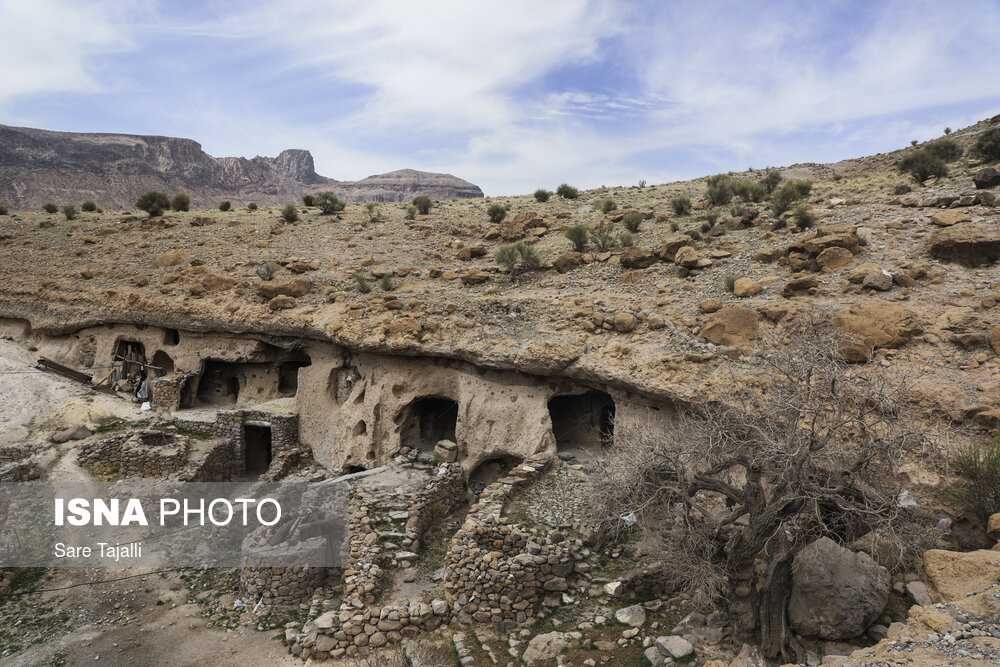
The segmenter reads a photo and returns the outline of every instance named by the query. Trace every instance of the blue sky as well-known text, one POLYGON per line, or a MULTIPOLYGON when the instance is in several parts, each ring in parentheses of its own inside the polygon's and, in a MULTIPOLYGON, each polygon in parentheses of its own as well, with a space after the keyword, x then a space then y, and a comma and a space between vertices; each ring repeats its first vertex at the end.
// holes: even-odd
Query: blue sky
POLYGON ((347 181, 404 167, 451 173, 479 184, 490 195, 525 193, 566 181, 581 187, 663 182, 723 171, 805 162, 825 162, 891 150, 1000 113, 1000 0, 795 2, 551 0, 454 1, 218 0, 0 0, 0 123, 69 131, 156 134, 194 138, 212 155, 275 155, 284 148, 311 149, 320 174, 347 181))

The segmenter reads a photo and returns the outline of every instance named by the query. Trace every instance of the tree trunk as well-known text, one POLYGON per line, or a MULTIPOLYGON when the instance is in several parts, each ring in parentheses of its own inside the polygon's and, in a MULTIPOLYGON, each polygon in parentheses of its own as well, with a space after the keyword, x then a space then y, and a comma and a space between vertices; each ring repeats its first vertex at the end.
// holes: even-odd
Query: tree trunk
POLYGON ((769 560, 765 577, 760 592, 759 614, 761 630, 760 648, 766 658, 776 658, 780 655, 784 660, 792 662, 801 662, 801 647, 795 639, 788 626, 787 613, 787 604, 791 594, 792 584, 792 565, 794 558, 790 543, 783 528, 779 528, 775 536, 768 544, 769 560))
POLYGON ((739 535, 730 546, 727 562, 727 576, 729 584, 728 600, 734 641, 754 645, 758 644, 758 615, 759 603, 756 584, 755 553, 747 553, 741 547, 743 541, 739 535))

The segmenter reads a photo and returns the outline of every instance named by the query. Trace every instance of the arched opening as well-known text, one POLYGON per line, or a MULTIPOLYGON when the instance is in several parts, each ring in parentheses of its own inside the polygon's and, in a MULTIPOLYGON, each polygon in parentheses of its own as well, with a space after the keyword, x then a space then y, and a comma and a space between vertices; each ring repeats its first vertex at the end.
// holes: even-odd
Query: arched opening
POLYGON ((348 465, 345 469, 345 474, 354 474, 368 470, 365 466, 359 465, 348 465))
POLYGON ((113 357, 113 364, 121 368, 121 379, 130 379, 139 374, 140 370, 144 369, 146 364, 146 358, 143 344, 137 341, 125 340, 119 340, 116 345, 113 357))
POLYGON ((178 409, 194 408, 196 395, 195 388, 197 382, 197 378, 193 376, 187 376, 182 382, 179 393, 178 409))
POLYGON ((407 406, 401 429, 401 445, 431 452, 439 440, 456 441, 456 430, 458 414, 458 404, 454 400, 440 397, 425 397, 416 399, 407 406))
POLYGON ((198 383, 197 396, 198 402, 205 404, 220 405, 228 405, 235 404, 239 398, 240 384, 239 374, 237 366, 223 362, 211 361, 205 361, 202 374, 198 383))
POLYGON ((505 476, 516 466, 522 461, 519 458, 505 455, 489 459, 482 462, 474 469, 469 478, 469 486, 474 492, 479 493, 487 486, 499 479, 505 476))
POLYGON ((174 364, 170 356, 161 350, 154 354, 152 362, 156 376, 163 376, 172 374, 174 371, 174 364))
POLYGON ((301 355, 304 358, 283 362, 279 365, 278 374, 279 372, 278 391, 281 396, 292 397, 296 396, 298 385, 298 373, 300 368, 311 366, 311 361, 307 356, 301 355))
POLYGON ((603 391, 591 390, 582 394, 557 396, 549 400, 548 407, 553 431, 558 451, 580 450, 595 450, 612 445, 615 410, 614 401, 610 395, 603 391))
POLYGON ((270 424, 262 423, 252 423, 248 422, 244 426, 245 456, 245 471, 248 476, 254 476, 258 477, 269 469, 272 458, 272 436, 270 424))

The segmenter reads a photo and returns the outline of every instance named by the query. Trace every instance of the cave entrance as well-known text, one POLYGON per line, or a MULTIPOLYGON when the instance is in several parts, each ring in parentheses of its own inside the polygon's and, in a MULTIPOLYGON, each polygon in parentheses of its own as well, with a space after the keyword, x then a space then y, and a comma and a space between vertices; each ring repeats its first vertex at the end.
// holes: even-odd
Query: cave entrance
POLYGON ((269 469, 272 458, 272 433, 270 424, 261 422, 246 422, 244 426, 245 456, 245 471, 248 476, 258 477, 269 469))
POLYGON ((515 456, 500 456, 486 460, 479 464, 471 474, 469 478, 469 486, 474 492, 479 493, 487 486, 505 476, 522 461, 515 456))
POLYGON ((174 363, 170 356, 162 350, 160 350, 153 355, 152 364, 155 368, 154 371, 157 376, 163 376, 172 374, 174 371, 174 363))
POLYGON ((130 380, 146 367, 146 358, 143 344, 137 341, 121 340, 116 345, 112 363, 121 365, 121 378, 130 380))
POLYGON ((406 415, 401 432, 401 445, 415 448, 424 451, 431 451, 439 440, 456 441, 456 430, 458 414, 458 403, 451 399, 439 397, 424 397, 413 400, 406 409, 406 415))
POLYGON ((219 405, 231 405, 237 402, 240 389, 240 375, 238 365, 223 362, 211 361, 206 361, 198 383, 197 396, 198 402, 202 404, 219 405))
POLYGON ((615 409, 614 401, 610 395, 603 391, 591 390, 582 394, 557 396, 549 400, 548 407, 554 435, 558 451, 581 450, 588 450, 592 451, 608 447, 612 444, 615 409))
POLYGON ((303 359, 281 362, 278 371, 279 375, 278 388, 278 392, 281 396, 288 397, 293 397, 297 394, 298 384, 298 373, 300 369, 311 365, 310 358, 306 357, 303 359))

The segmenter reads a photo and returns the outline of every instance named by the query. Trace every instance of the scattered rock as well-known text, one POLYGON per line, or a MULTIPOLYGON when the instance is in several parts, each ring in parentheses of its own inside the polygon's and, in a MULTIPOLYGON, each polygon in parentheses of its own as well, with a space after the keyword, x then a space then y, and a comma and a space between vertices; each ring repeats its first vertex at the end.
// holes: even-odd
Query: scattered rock
POLYGON ((443 463, 448 463, 456 461, 458 457, 458 447, 456 443, 449 440, 441 440, 434 446, 434 455, 437 460, 443 463))
POLYGON ((791 280, 784 285, 782 289, 782 295, 786 298, 799 295, 806 294, 812 289, 818 286, 819 282, 816 278, 810 277, 804 277, 791 280))
POLYGON ((927 588, 925 584, 919 581, 913 581, 906 584, 905 589, 913 598, 916 604, 923 606, 933 604, 927 588))
POLYGON ((699 334, 717 345, 737 346, 743 345, 757 337, 759 316, 756 312, 741 306, 729 305, 712 314, 699 334))
POLYGON ((974 186, 978 189, 985 189, 995 187, 1000 185, 1000 171, 991 167, 980 170, 973 177, 974 186))
POLYGON ((678 249, 674 257, 674 262, 679 266, 687 268, 693 268, 697 266, 701 257, 692 246, 684 246, 678 249))
POLYGON ((745 277, 735 280, 733 292, 735 296, 742 298, 753 296, 761 292, 764 286, 759 282, 745 277))
POLYGON ((711 298, 703 301, 699 303, 699 310, 703 313, 708 314, 716 312, 722 308, 722 300, 717 298, 711 298))
POLYGON ((874 289, 878 291, 886 291, 892 288, 893 284, 893 276, 887 271, 880 269, 881 270, 873 271, 866 275, 862 282, 862 287, 866 289, 874 289))
POLYGON ((554 260, 553 264, 559 273, 565 273, 580 266, 582 262, 582 254, 578 252, 565 252, 554 260))
POLYGON ((694 652, 694 648, 690 642, 679 636, 672 635, 670 636, 660 636, 655 641, 656 647, 663 656, 675 659, 680 659, 690 655, 694 652))
POLYGON ((460 280, 462 284, 467 286, 472 285, 478 285, 486 282, 490 279, 490 274, 484 271, 476 269, 474 269, 461 275, 460 280))
POLYGON ((57 443, 64 443, 71 440, 81 440, 89 437, 93 434, 84 424, 77 424, 60 431, 52 436, 52 440, 57 443))
POLYGON ((154 263, 158 267, 164 267, 180 265, 188 261, 190 255, 180 250, 172 250, 163 253, 156 258, 154 263))
POLYGON ((272 298, 280 295, 298 298, 304 296, 311 291, 313 286, 310 280, 303 278, 290 278, 279 280, 263 281, 257 285, 257 290, 264 298, 272 298))
POLYGON ((898 348, 922 331, 913 312, 898 304, 885 301, 874 301, 853 304, 847 313, 838 314, 834 319, 833 324, 836 331, 851 338, 840 343, 840 351, 846 360, 853 362, 866 362, 877 348, 898 348))
POLYGON ((285 295, 279 295, 271 299, 268 303, 268 307, 272 310, 290 309, 295 307, 297 302, 293 297, 285 295))
POLYGON ((614 329, 619 333, 627 333, 632 331, 636 327, 637 319, 633 314, 625 312, 620 312, 615 315, 613 323, 614 329))
POLYGON ((957 262, 969 266, 977 266, 991 263, 1000 257, 1000 227, 994 226, 988 228, 982 223, 965 222, 934 231, 929 238, 929 251, 931 255, 940 259, 957 262))
POLYGON ((670 262, 674 262, 677 251, 686 246, 693 246, 694 242, 692 238, 686 234, 677 234, 664 239, 658 253, 661 260, 670 262))
POLYGON ((631 246, 623 249, 620 258, 621 266, 628 269, 644 269, 649 267, 656 261, 656 257, 652 250, 644 247, 636 246, 631 246))
POLYGON ((640 627, 646 622, 646 615, 645 610, 642 606, 637 604, 619 609, 615 612, 615 619, 621 623, 634 627, 640 627))
POLYGON ((956 210, 947 210, 934 214, 931 218, 932 222, 937 225, 945 227, 953 225, 958 223, 971 221, 971 217, 967 213, 956 210))
POLYGON ((568 643, 563 633, 553 631, 548 633, 537 635, 530 640, 522 658, 526 664, 534 664, 551 660, 567 649, 568 643))
POLYGON ((814 260, 818 269, 825 272, 837 269, 847 265, 854 259, 854 255, 850 250, 837 246, 826 248, 819 253, 814 260))

